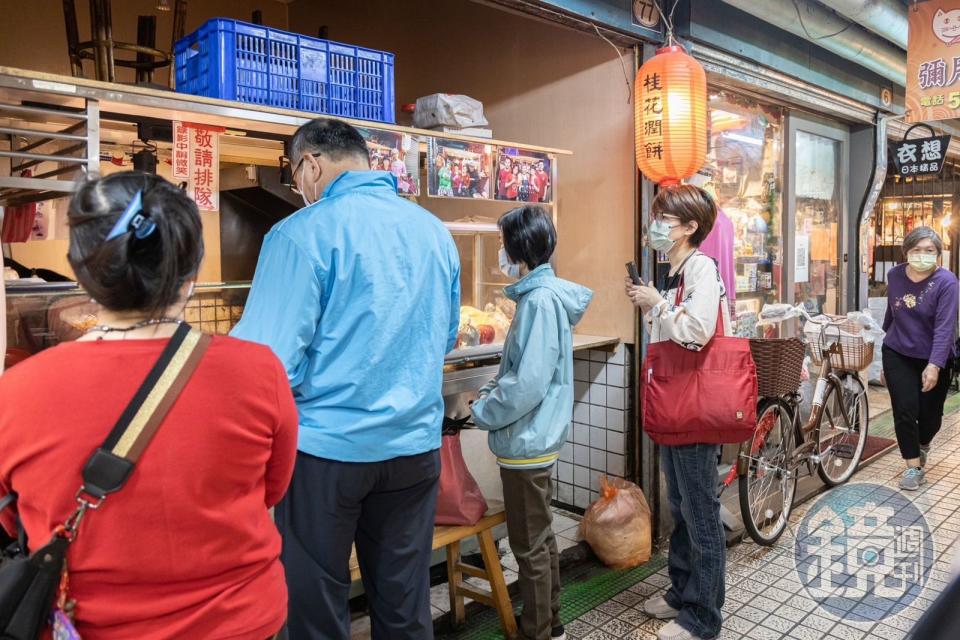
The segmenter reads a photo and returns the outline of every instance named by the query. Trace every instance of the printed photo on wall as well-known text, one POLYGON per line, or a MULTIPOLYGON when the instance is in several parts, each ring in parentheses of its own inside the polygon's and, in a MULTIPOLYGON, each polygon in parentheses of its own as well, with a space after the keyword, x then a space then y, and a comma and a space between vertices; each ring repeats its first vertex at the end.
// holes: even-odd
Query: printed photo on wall
POLYGON ((362 127, 357 128, 366 141, 372 170, 391 172, 397 177, 399 195, 415 196, 419 195, 419 140, 413 136, 405 134, 362 127))
POLYGON ((498 150, 498 160, 496 176, 496 199, 501 200, 541 203, 548 203, 552 201, 552 170, 551 159, 547 154, 515 148, 503 147, 498 150))
POLYGON ((436 197, 491 199, 491 186, 490 171, 493 154, 493 145, 451 140, 441 140, 430 138, 428 146, 428 161, 429 195, 436 197))

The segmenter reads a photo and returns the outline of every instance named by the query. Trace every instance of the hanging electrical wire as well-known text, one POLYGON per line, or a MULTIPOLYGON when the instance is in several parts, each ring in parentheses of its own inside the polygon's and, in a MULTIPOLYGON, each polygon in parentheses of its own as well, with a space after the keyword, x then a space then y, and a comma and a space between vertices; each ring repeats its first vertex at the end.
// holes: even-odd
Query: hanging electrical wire
POLYGON ((602 34, 598 27, 594 22, 592 24, 598 36, 613 47, 620 60, 622 70, 627 88, 627 103, 629 104, 632 100, 632 96, 633 92, 630 83, 629 75, 627 72, 623 55, 619 47, 602 34))
POLYGON ((674 39, 673 35, 674 33, 674 24, 673 20, 675 11, 679 0, 675 0, 668 16, 666 16, 660 6, 660 2, 655 1, 654 4, 664 23, 666 31, 667 42, 668 46, 672 46, 674 39))

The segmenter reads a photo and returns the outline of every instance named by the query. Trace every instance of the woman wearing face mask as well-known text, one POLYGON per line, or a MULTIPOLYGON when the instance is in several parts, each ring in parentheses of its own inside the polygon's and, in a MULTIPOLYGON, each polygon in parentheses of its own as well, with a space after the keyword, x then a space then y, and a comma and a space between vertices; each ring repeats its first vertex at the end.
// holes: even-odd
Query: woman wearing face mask
POLYGON ((907 468, 900 481, 900 488, 916 491, 925 481, 924 468, 929 454, 931 442, 941 425, 944 405, 954 363, 954 345, 958 312, 958 280, 950 271, 937 266, 943 247, 940 237, 930 227, 920 227, 908 234, 902 245, 907 262, 893 268, 888 275, 888 305, 883 327, 886 332, 883 348, 884 375, 890 394, 898 443, 907 468))
MULTIPOLYGON (((720 505, 716 490, 719 482, 717 468, 720 446, 715 444, 692 444, 679 446, 659 446, 661 464, 665 474, 670 509, 675 525, 670 541, 669 570, 672 586, 663 596, 649 599, 644 603, 644 612, 654 617, 673 620, 659 631, 660 640, 683 640, 716 637, 721 628, 721 610, 724 600, 725 537, 719 513, 720 505)), ((673 341, 690 350, 700 350, 713 338, 721 312, 725 335, 729 335, 729 310, 717 264, 697 248, 711 231, 717 216, 717 206, 704 190, 688 185, 661 188, 652 205, 653 222, 649 230, 649 247, 668 256, 670 264, 669 276, 659 290, 650 284, 635 286, 628 277, 625 294, 642 310, 651 342, 673 341)))
POLYGON ((556 233, 550 217, 540 206, 524 206, 508 212, 497 222, 501 233, 500 267, 505 276, 519 281, 505 288, 505 294, 517 303, 517 311, 504 345, 500 369, 495 379, 482 389, 472 407, 474 423, 489 431, 489 446, 497 458, 503 485, 509 541, 518 562, 520 590, 524 605, 520 621, 520 637, 535 640, 565 638, 559 615, 560 584, 557 545, 551 528, 552 468, 567 437, 573 410, 573 363, 572 328, 580 320, 593 294, 589 289, 557 278, 549 262, 556 244, 556 233))

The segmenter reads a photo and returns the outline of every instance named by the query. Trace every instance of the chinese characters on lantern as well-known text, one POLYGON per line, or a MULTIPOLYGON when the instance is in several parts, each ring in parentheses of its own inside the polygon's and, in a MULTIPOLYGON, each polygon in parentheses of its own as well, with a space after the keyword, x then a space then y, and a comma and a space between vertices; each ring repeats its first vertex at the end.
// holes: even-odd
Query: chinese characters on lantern
POLYGON ((638 70, 635 82, 634 120, 635 124, 635 147, 637 166, 646 178, 662 186, 677 184, 693 175, 702 165, 706 154, 707 138, 707 104, 706 77, 702 66, 678 44, 662 48, 638 70))
POLYGON ((642 106, 643 112, 643 145, 640 151, 646 159, 653 159, 662 160, 663 156, 663 99, 660 73, 654 72, 644 75, 642 82, 645 93, 642 106))
POLYGON ((172 175, 174 179, 188 179, 190 174, 189 163, 190 142, 189 135, 189 130, 183 121, 174 121, 173 132, 172 175))
POLYGON ((890 153, 893 158, 897 173, 902 176, 933 175, 938 174, 943 167, 945 157, 951 136, 937 136, 928 138, 907 140, 890 144, 890 153))

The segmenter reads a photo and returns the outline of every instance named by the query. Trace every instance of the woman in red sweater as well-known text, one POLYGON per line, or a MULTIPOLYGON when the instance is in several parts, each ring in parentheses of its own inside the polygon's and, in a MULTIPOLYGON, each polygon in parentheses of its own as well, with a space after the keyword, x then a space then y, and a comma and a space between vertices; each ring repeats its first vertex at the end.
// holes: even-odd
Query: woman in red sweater
MULTIPOLYGON (((277 634, 286 619, 287 593, 279 556, 281 541, 268 511, 285 493, 296 456, 297 413, 285 373, 277 358, 264 346, 216 336, 124 487, 84 520, 76 541, 69 550, 70 597, 76 600, 75 624, 82 637, 97 640, 223 639, 264 640, 277 634)), ((78 340, 49 349, 8 370, 0 379, 0 494, 17 493, 16 508, 33 548, 48 541, 54 528, 71 514, 83 464, 112 428, 179 324, 203 255, 201 224, 196 205, 182 191, 155 175, 127 171, 81 185, 71 204, 69 259, 83 288, 101 305, 99 324, 78 340), (128 224, 117 220, 139 193, 143 207, 128 224)), ((0 526, 13 532, 13 513, 0 511, 0 526)))

